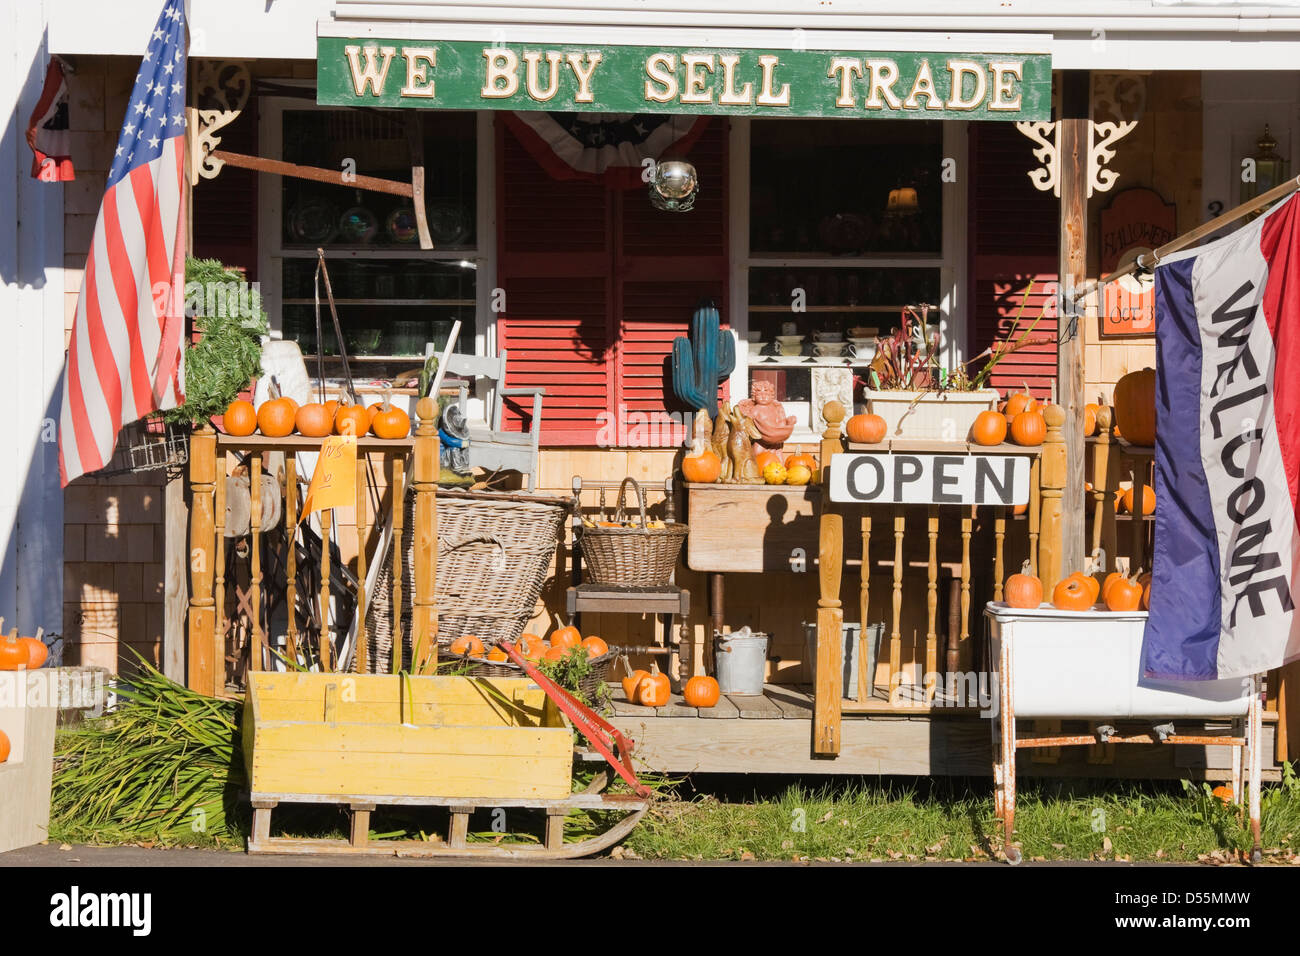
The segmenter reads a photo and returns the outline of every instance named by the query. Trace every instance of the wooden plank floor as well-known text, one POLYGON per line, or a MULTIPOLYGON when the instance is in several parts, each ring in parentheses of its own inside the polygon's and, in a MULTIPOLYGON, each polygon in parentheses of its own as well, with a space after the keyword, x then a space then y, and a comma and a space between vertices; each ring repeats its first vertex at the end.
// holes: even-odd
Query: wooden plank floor
MULTIPOLYGON (((845 713, 841 729, 841 753, 832 759, 811 756, 812 697, 803 686, 767 684, 763 697, 723 696, 715 707, 703 709, 686 706, 678 694, 664 707, 657 709, 628 704, 620 687, 613 687, 613 724, 636 741, 636 756, 642 769, 667 773, 732 773, 951 776, 992 777, 990 723, 970 709, 891 708, 888 701, 872 701, 872 712, 845 713)), ((1088 764, 1089 747, 1064 747, 1057 763, 1033 763, 1028 752, 1022 754, 1018 776, 1092 777, 1142 779, 1195 779, 1222 780, 1230 778, 1230 751, 1228 747, 1168 746, 1116 746, 1114 764, 1088 764)), ((1264 722, 1265 780, 1279 779, 1278 767, 1272 763, 1274 723, 1264 722)))

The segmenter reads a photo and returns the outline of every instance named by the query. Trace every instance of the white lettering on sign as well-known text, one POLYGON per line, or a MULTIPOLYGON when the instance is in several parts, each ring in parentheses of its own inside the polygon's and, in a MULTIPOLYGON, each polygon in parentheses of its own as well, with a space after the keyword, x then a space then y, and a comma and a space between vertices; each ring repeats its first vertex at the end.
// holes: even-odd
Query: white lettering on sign
POLYGON ((845 503, 947 504, 961 505, 1016 505, 1029 502, 1030 459, 1020 455, 953 455, 886 453, 849 453, 836 455, 831 459, 829 483, 831 501, 845 503))

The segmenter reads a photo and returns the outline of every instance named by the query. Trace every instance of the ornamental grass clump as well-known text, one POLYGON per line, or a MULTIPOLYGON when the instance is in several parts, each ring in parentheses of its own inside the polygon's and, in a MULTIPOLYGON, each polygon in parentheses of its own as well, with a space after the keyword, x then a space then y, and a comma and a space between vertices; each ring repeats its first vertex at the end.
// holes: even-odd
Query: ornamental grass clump
POLYGON ((137 672, 116 682, 118 704, 111 712, 60 733, 56 747, 56 761, 52 792, 52 829, 63 839, 93 842, 142 841, 207 843, 241 839, 247 823, 236 818, 240 792, 247 789, 241 747, 239 702, 208 697, 178 685, 141 660, 137 672))

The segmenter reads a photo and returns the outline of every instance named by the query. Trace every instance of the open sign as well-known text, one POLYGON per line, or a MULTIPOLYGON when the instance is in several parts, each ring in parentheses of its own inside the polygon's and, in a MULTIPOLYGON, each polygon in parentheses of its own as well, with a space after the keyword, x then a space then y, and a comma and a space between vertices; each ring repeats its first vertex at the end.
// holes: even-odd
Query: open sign
POLYGON ((1019 455, 958 455, 883 453, 849 453, 835 455, 831 460, 829 471, 830 498, 832 502, 977 505, 1015 505, 1025 503, 1029 500, 1030 459, 1019 455))

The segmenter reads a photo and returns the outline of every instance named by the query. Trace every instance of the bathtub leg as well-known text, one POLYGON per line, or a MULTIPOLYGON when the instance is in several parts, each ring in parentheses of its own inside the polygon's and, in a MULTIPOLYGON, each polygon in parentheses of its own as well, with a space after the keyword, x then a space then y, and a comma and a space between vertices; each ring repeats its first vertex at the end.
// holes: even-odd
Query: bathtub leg
MULTIPOLYGON (((1244 805, 1245 799, 1243 788, 1243 747, 1232 746, 1231 786, 1233 797, 1233 804, 1239 807, 1244 805)), ((1237 717, 1232 723, 1231 730, 1232 736, 1245 739, 1246 722, 1237 717)))
POLYGON ((1249 725, 1247 735, 1249 750, 1249 815, 1252 839, 1251 863, 1259 864, 1262 860, 1260 821, 1260 793, 1262 770, 1262 720, 1260 695, 1260 678, 1256 674, 1252 679, 1248 715, 1249 725))

